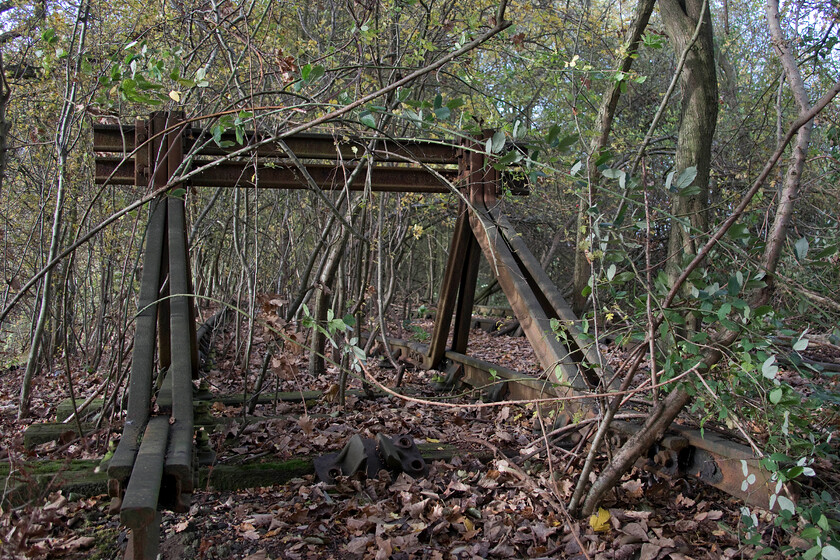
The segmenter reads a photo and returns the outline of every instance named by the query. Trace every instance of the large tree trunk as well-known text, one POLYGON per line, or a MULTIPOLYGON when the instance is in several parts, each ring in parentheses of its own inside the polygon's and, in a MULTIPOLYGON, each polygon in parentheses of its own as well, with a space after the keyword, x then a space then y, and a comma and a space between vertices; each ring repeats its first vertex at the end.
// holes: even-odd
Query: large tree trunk
POLYGON ((680 77, 680 85, 682 92, 681 118, 674 170, 675 180, 689 167, 696 167, 697 174, 691 185, 699 188, 699 193, 686 196, 676 193, 672 200, 672 221, 668 247, 668 258, 666 270, 672 283, 678 278, 685 256, 694 256, 697 251, 697 233, 708 230, 708 209, 711 150, 718 115, 718 91, 714 56, 713 33, 710 12, 705 0, 659 0, 660 12, 675 52, 682 52, 691 41, 699 25, 699 35, 687 55, 684 69, 680 77))
MULTIPOLYGON (((694 234, 698 231, 706 231, 708 223, 707 208, 712 143, 717 119, 717 86, 711 20, 706 0, 658 0, 661 14, 675 51, 680 53, 690 46, 680 80, 682 91, 681 119, 674 173, 676 178, 689 167, 695 167, 698 173, 692 184, 701 189, 698 194, 686 196, 676 195, 672 203, 673 220, 669 244, 669 259, 666 268, 673 283, 679 278, 683 256, 697 254, 694 234), (688 228, 679 222, 683 217, 689 221, 688 228)), ((609 466, 592 485, 582 508, 583 515, 591 513, 604 495, 634 463, 637 458, 654 442, 658 439, 690 400, 689 395, 678 388, 655 407, 644 427, 615 454, 609 466)), ((720 359, 720 351, 714 350, 705 357, 704 364, 709 367, 720 359)), ((575 493, 576 498, 582 495, 579 488, 575 493)))

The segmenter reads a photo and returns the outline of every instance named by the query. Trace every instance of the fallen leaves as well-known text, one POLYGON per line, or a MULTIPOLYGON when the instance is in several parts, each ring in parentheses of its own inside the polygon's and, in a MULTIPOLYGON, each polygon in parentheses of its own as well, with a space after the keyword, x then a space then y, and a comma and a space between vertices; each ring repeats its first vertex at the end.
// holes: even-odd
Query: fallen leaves
POLYGON ((599 508, 597 513, 590 516, 589 523, 592 528, 595 532, 606 532, 610 530, 610 512, 602 508, 599 508))

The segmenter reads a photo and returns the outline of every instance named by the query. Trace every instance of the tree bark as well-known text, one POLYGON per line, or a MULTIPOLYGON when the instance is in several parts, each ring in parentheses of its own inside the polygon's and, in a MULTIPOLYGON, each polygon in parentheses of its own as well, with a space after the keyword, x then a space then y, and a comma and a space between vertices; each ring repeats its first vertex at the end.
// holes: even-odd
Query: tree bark
POLYGON ((680 77, 682 93, 681 117, 674 169, 674 179, 678 178, 688 167, 695 167, 698 172, 692 184, 700 189, 700 193, 687 196, 676 194, 672 199, 672 220, 669 238, 666 271, 673 285, 681 270, 684 257, 697 253, 696 234, 708 230, 708 209, 711 150, 718 115, 718 93, 711 18, 706 0, 658 0, 664 25, 676 52, 682 52, 693 36, 696 28, 700 24, 700 33, 687 55, 684 69, 680 77))

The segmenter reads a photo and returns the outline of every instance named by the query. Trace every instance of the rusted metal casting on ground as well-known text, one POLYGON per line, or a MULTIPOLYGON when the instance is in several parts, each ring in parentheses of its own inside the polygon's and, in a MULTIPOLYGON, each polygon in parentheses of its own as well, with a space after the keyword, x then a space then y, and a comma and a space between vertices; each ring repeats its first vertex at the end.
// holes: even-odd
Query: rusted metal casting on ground
POLYGON ((380 470, 385 469, 395 475, 403 472, 416 478, 424 476, 428 473, 428 468, 412 437, 406 434, 391 438, 380 433, 375 439, 363 438, 356 433, 339 453, 326 454, 314 460, 314 467, 319 480, 332 484, 336 482, 337 476, 352 476, 358 473, 364 473, 370 478, 375 478, 380 470))

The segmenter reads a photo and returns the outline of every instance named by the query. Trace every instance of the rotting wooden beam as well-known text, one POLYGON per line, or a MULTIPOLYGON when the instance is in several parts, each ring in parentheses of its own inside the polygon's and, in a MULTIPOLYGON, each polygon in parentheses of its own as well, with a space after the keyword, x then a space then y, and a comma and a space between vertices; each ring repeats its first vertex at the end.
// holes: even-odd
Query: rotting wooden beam
POLYGON ((160 514, 158 510, 158 497, 161 487, 169 430, 168 417, 156 416, 149 421, 125 492, 120 511, 120 521, 132 531, 125 557, 128 560, 154 560, 158 554, 160 530, 160 514))
POLYGON ((170 301, 171 323, 172 364, 170 373, 172 397, 170 436, 170 445, 166 455, 165 473, 175 480, 174 496, 176 512, 187 508, 180 496, 193 492, 194 419, 193 402, 193 380, 195 364, 193 357, 198 351, 194 348, 195 326, 190 308, 194 304, 189 296, 188 265, 186 241, 184 200, 177 197, 168 197, 169 225, 170 281, 172 297, 170 301))

